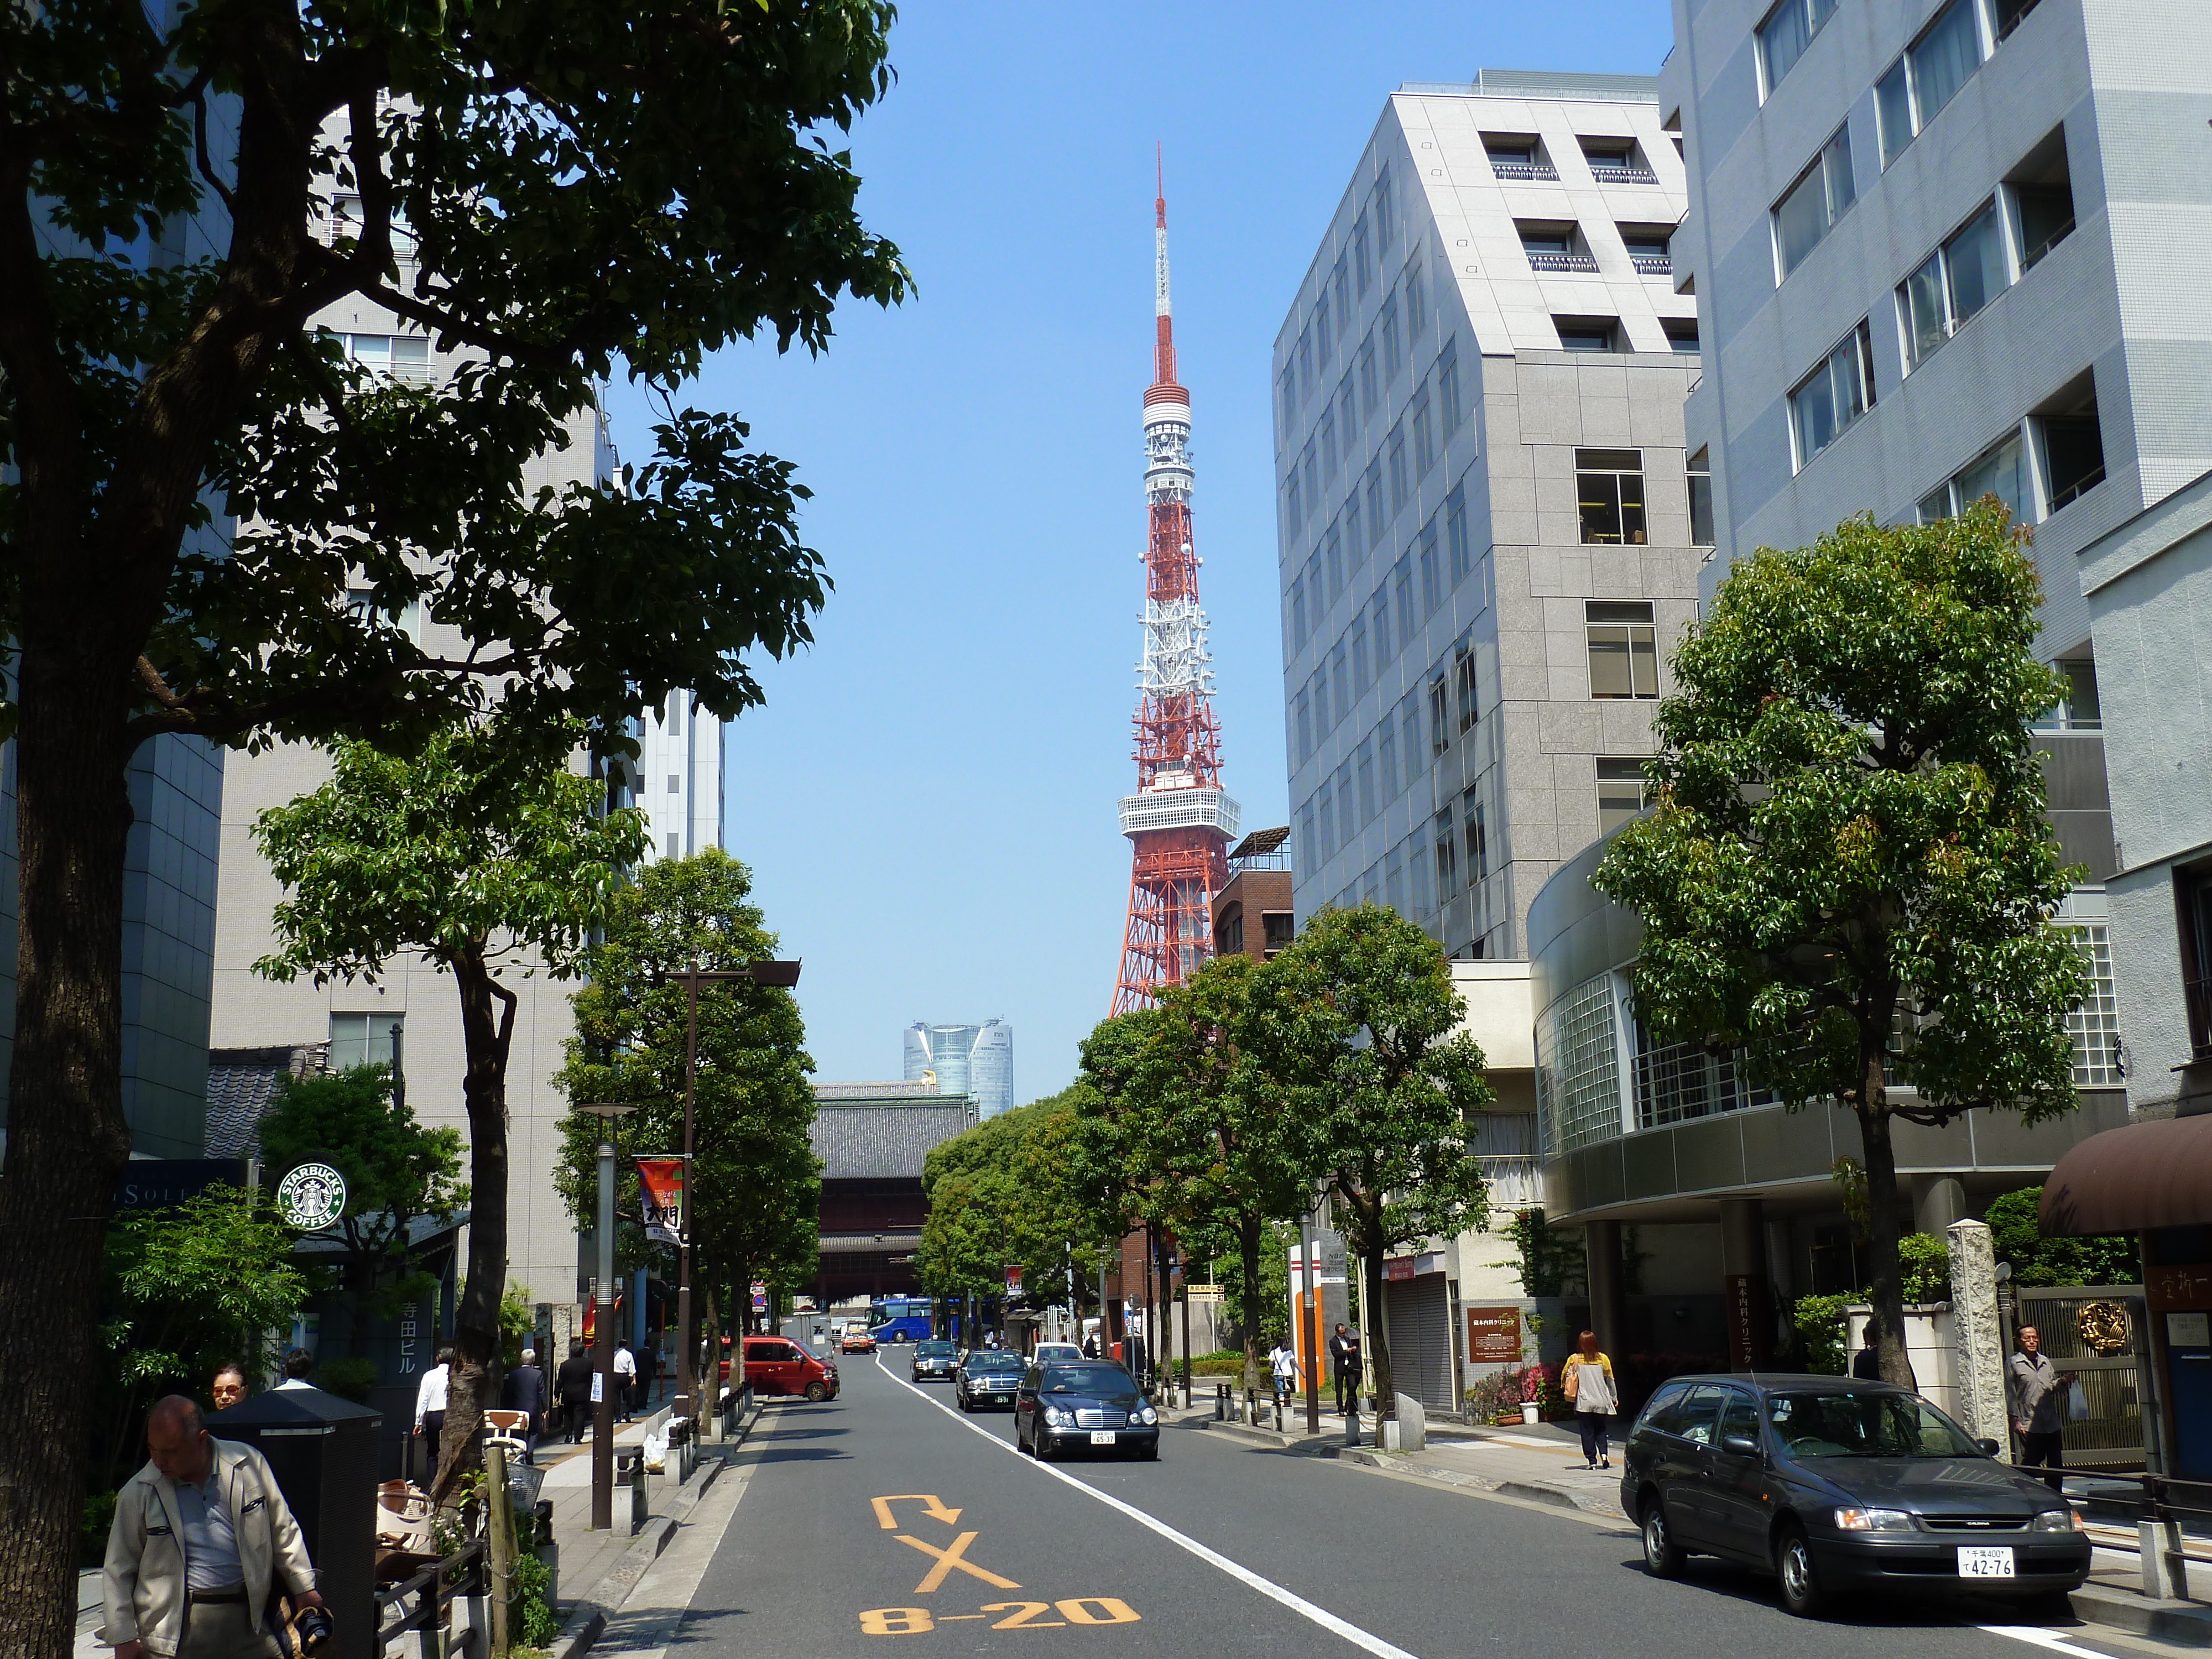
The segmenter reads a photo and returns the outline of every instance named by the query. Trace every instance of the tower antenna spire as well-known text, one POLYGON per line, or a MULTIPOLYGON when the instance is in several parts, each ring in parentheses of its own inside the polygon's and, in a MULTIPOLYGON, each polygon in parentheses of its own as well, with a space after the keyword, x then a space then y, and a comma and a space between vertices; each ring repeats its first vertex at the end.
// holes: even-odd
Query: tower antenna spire
POLYGON ((1242 810, 1220 786, 1220 732, 1212 703, 1212 684, 1192 533, 1189 393, 1176 381, 1170 310, 1163 155, 1156 145, 1156 375, 1143 398, 1148 529, 1143 654, 1139 667, 1139 701, 1134 721, 1138 791, 1120 801, 1121 830, 1133 842, 1133 874, 1123 952, 1110 1012, 1116 1014, 1155 1004, 1160 988, 1180 982, 1212 954, 1211 900, 1227 884, 1226 849, 1237 835, 1242 810))

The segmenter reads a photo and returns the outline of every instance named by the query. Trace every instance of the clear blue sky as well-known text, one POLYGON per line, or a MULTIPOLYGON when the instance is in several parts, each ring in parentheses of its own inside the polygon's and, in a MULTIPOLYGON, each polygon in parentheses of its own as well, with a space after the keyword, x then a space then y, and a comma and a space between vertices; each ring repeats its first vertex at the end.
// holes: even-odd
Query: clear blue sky
MULTIPOLYGON (((1250 829, 1286 821, 1268 381, 1273 338, 1388 94, 1404 81, 1469 81, 1479 66, 1653 73, 1670 43, 1663 0, 1583 0, 1570 9, 1437 3, 1206 4, 908 4, 891 37, 897 85, 853 135, 865 220, 902 247, 920 291, 894 312, 848 304, 823 357, 738 349, 715 359, 689 400, 739 412, 815 492, 803 523, 837 585, 808 653, 761 672, 769 701, 732 726, 726 743, 729 849, 752 866, 769 923, 806 965, 799 994, 822 1079, 896 1077, 907 1024, 1007 1018, 1014 1027, 1017 1100, 1052 1093, 1073 1077, 1078 1042, 1106 1012, 1117 965, 1131 861, 1115 805, 1133 785, 1130 735, 1145 529, 1139 398, 1150 376, 1152 143, 1164 143, 1181 377, 1194 396, 1196 532, 1224 736, 1225 777, 1250 829)), ((618 386, 615 432, 631 459, 649 450, 647 406, 618 386)))

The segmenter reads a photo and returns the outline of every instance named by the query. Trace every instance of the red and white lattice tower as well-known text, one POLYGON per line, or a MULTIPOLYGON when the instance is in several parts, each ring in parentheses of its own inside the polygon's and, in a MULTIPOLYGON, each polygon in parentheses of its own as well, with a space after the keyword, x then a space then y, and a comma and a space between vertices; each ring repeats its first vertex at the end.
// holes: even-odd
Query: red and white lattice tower
POLYGON ((1212 706, 1212 678, 1192 532, 1189 397, 1175 376, 1164 184, 1156 204, 1156 349, 1154 380, 1145 392, 1143 409, 1149 520, 1143 656, 1139 666, 1139 702, 1134 722, 1138 791, 1119 801, 1121 828, 1134 847, 1124 948, 1110 1012, 1115 1014, 1153 1004, 1159 987, 1181 981, 1212 953, 1210 902, 1226 882, 1226 848, 1237 836, 1241 810, 1220 787, 1220 733, 1212 706))

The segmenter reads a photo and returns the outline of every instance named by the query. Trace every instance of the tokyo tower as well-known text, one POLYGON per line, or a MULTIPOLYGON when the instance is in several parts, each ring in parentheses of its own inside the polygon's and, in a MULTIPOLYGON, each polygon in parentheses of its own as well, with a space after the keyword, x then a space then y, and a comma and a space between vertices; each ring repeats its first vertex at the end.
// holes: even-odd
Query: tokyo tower
POLYGON ((1121 827, 1133 846, 1133 874, 1123 948, 1111 1013, 1153 1005, 1158 988, 1180 981, 1212 954, 1210 902, 1226 883, 1226 848, 1237 835, 1241 808, 1220 787, 1220 733, 1212 706, 1212 684, 1192 533, 1189 396, 1175 375, 1164 178, 1156 201, 1156 374, 1143 399, 1149 526, 1143 652, 1138 672, 1140 698, 1134 720, 1137 791, 1119 801, 1121 827))

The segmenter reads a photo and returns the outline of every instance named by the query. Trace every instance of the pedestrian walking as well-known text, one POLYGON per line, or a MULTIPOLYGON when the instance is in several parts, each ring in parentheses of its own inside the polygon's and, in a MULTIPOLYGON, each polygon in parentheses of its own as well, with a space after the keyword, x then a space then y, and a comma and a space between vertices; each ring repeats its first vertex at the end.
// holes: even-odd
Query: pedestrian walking
POLYGON ((302 1534, 265 1460, 257 1448, 210 1435, 198 1402, 173 1395, 155 1402, 146 1424, 149 1461, 118 1492, 104 1563, 105 1622, 95 1639, 114 1645, 117 1659, 275 1659, 277 1650, 264 1619, 272 1588, 290 1595, 296 1607, 322 1607, 302 1534))
POLYGON ((656 1338, 650 1334, 638 1352, 638 1409, 650 1409, 658 1389, 661 1368, 659 1347, 656 1338))
POLYGON ((285 1380, 277 1385, 277 1390, 312 1389, 315 1386, 307 1380, 315 1366, 315 1357, 305 1348, 295 1348, 287 1354, 283 1364, 285 1380))
POLYGON ((1881 1381, 1877 1328, 1870 1319, 1864 1328, 1863 1348, 1852 1358, 1850 1374, 1855 1379, 1881 1381))
POLYGON ((626 1340, 619 1339, 612 1362, 613 1382, 616 1392, 614 1401, 620 1421, 626 1423, 632 1419, 631 1401, 636 1382, 637 1364, 635 1358, 626 1340))
POLYGON ((419 1383, 413 1434, 427 1442, 429 1468, 425 1490, 434 1490, 440 1463, 440 1443, 447 1411, 451 1363, 454 1353, 450 1346, 438 1349, 434 1365, 424 1373, 419 1383))
POLYGON ((1343 1322, 1338 1322, 1328 1346, 1334 1382, 1336 1411, 1340 1414, 1347 1414, 1357 1410, 1359 1388, 1364 1373, 1364 1358, 1359 1336, 1343 1322))
POLYGON ((571 1340, 569 1357, 558 1368, 556 1381, 559 1401, 563 1413, 563 1433, 569 1444, 580 1442, 588 1419, 593 1370, 581 1340, 571 1340))
POLYGON ((237 1362, 225 1362, 215 1373, 210 1384, 210 1395, 216 1410, 221 1411, 240 1403, 248 1395, 248 1386, 243 1365, 237 1362))
POLYGON ((1585 1330, 1580 1334, 1577 1352, 1569 1356, 1563 1368, 1563 1392, 1575 1407, 1587 1468, 1609 1469, 1609 1419, 1620 1404, 1610 1358, 1600 1351, 1595 1332, 1585 1330))
POLYGON ((2033 1326, 2022 1326, 2017 1333, 2018 1351, 2009 1361, 2008 1379, 2014 1428, 2021 1442, 2020 1465, 2023 1468, 2043 1466, 2050 1472, 2042 1477, 2055 1492, 2063 1492, 2064 1411, 2073 1379, 2061 1376, 2040 1349, 2039 1332, 2033 1326))
POLYGON ((508 1409, 525 1413, 526 1420, 524 1425, 525 1463, 534 1464, 535 1447, 543 1425, 546 1403, 546 1380, 533 1348, 523 1349, 520 1364, 506 1375, 502 1386, 503 1405, 508 1409))
POLYGON ((1273 1382, 1274 1402, 1279 1410, 1296 1394, 1297 1387, 1297 1360, 1294 1352, 1285 1340, 1278 1339, 1267 1355, 1273 1382))

